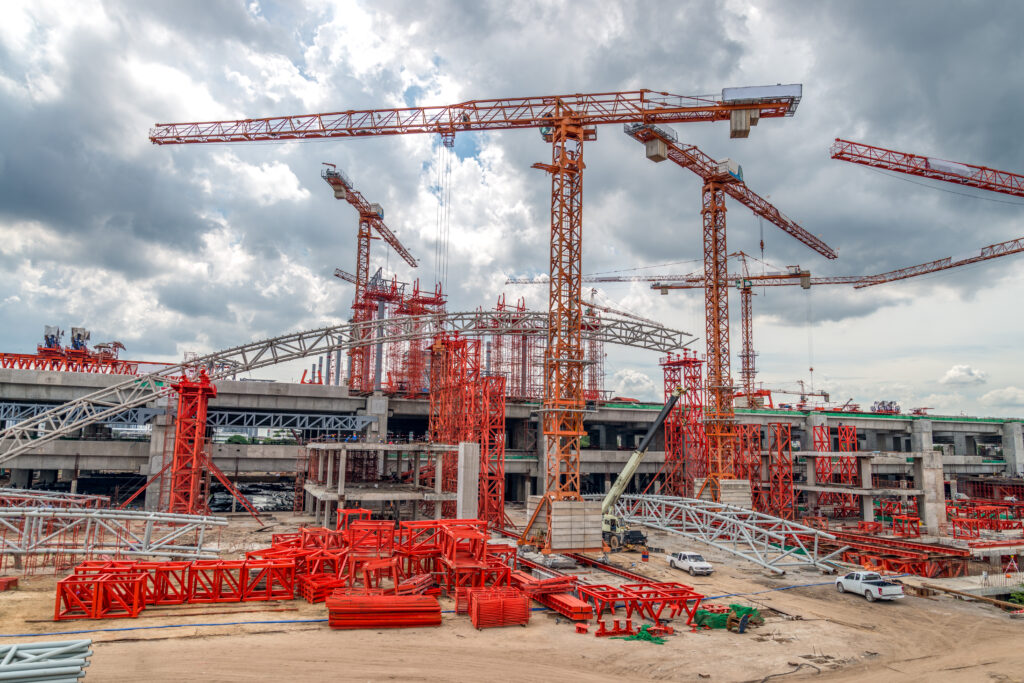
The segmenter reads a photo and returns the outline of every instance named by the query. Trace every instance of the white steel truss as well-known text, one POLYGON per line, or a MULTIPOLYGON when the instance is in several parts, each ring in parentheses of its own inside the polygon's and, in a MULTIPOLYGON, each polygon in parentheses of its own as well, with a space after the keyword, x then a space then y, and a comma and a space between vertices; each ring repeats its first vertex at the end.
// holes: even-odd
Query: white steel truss
POLYGON ((216 559, 218 555, 213 548, 205 547, 206 534, 213 526, 227 526, 227 517, 200 516, 152 512, 103 509, 0 508, 0 561, 6 556, 20 557, 36 555, 48 555, 65 558, 73 555, 77 561, 99 556, 128 557, 152 556, 170 559, 216 559))
POLYGON ((108 508, 110 501, 108 496, 30 490, 13 488, 0 488, 0 508, 11 507, 43 507, 66 508, 108 508))
MULTIPOLYGON (((466 335, 546 335, 548 313, 529 311, 515 314, 514 318, 499 311, 468 312, 399 317, 396 335, 396 319, 389 318, 289 334, 236 347, 197 358, 188 363, 164 367, 157 373, 129 377, 123 381, 30 417, 0 432, 3 451, 0 455, 1 464, 44 443, 72 433, 90 424, 107 421, 128 409, 143 405, 171 392, 173 381, 188 368, 206 367, 211 380, 222 379, 240 373, 333 351, 363 346, 434 337, 438 330, 466 335)), ((674 352, 692 342, 693 338, 687 333, 644 322, 603 317, 600 324, 584 330, 583 337, 660 352, 674 352)))
POLYGON ((846 548, 823 554, 820 541, 830 541, 831 548, 835 546, 835 537, 827 532, 737 506, 696 499, 649 495, 622 495, 616 503, 615 512, 622 521, 654 528, 707 544, 755 563, 777 574, 784 574, 787 567, 815 568, 830 573, 836 572, 836 566, 829 562, 846 548))

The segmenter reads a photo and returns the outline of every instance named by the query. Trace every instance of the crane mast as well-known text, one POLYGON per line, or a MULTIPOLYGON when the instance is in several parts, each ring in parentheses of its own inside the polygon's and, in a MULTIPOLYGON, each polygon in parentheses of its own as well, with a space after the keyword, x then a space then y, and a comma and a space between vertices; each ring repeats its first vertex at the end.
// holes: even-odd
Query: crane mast
MULTIPOLYGON (((352 321, 356 323, 367 322, 372 319, 375 304, 366 298, 369 277, 370 245, 376 231, 413 269, 419 264, 383 221, 383 208, 378 204, 368 202, 361 193, 354 189, 352 181, 333 164, 325 163, 321 175, 332 189, 336 199, 347 201, 358 213, 359 219, 357 232, 356 273, 350 281, 355 285, 352 321)), ((370 391, 370 360, 371 348, 367 345, 349 350, 349 386, 354 392, 370 391)), ((365 336, 370 334, 368 327, 361 333, 365 336)), ((336 270, 334 275, 338 276, 340 271, 336 270)))
MULTIPOLYGON (((720 480, 734 478, 734 451, 737 446, 733 399, 735 390, 732 384, 729 323, 726 216, 725 195, 729 195, 801 242, 830 259, 837 258, 837 253, 820 239, 805 230, 747 187, 742 179, 742 171, 728 160, 716 161, 692 145, 680 145, 674 131, 664 126, 647 123, 624 126, 625 133, 645 145, 647 157, 655 163, 667 160, 698 175, 703 180, 701 213, 703 225, 703 287, 705 299, 706 389, 705 427, 708 441, 708 475, 698 496, 708 487, 713 500, 720 500, 720 480)), ((753 354, 750 325, 743 326, 745 346, 742 357, 749 365, 744 375, 753 388, 753 354)), ((749 288, 742 302, 744 313, 750 314, 749 288)))
POLYGON ((153 145, 298 140, 432 133, 448 138, 459 132, 540 127, 543 138, 551 144, 551 162, 533 165, 551 174, 548 343, 544 364, 545 388, 541 412, 546 469, 546 493, 525 527, 522 539, 540 538, 546 550, 551 550, 552 513, 546 515, 546 531, 536 528, 539 513, 553 510, 552 501, 581 501, 579 467, 584 408, 581 290, 583 142, 596 139, 596 124, 667 123, 730 121, 730 137, 745 138, 760 119, 793 116, 802 96, 802 86, 795 84, 722 89, 721 96, 688 97, 650 90, 479 100, 444 106, 378 109, 226 121, 158 124, 149 132, 153 145))

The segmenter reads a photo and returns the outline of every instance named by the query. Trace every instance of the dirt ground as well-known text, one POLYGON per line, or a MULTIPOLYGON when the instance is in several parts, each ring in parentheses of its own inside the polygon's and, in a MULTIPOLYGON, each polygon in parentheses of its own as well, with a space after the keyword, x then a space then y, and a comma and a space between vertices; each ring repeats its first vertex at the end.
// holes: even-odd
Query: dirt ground
MULTIPOLYGON (((669 568, 659 555, 644 564, 636 553, 612 554, 612 561, 652 578, 690 583, 716 603, 740 602, 767 610, 767 623, 743 635, 717 630, 693 633, 680 627, 664 646, 577 634, 570 623, 551 612, 535 611, 528 626, 475 631, 468 617, 445 613, 441 628, 367 631, 331 631, 326 624, 326 608, 303 601, 153 607, 136 619, 52 622, 56 576, 42 574, 22 579, 20 588, 0 594, 0 645, 27 640, 93 638, 94 652, 86 680, 105 681, 400 680, 404 681, 499 680, 532 681, 573 680, 774 681, 779 680, 1024 681, 1024 650, 1019 645, 1024 622, 1011 620, 994 607, 950 599, 908 597, 897 603, 867 603, 863 598, 835 593, 830 576, 798 570, 780 578, 769 576, 755 566, 713 549, 686 546, 678 537, 652 533, 651 543, 671 551, 692 549, 703 553, 717 567, 713 576, 693 578, 669 568), (65 632, 93 629, 110 630, 71 635, 65 632), (48 634, 42 638, 29 638, 18 634, 48 634)), ((293 530, 298 520, 282 512, 268 532, 257 532, 255 522, 237 516, 220 540, 226 557, 269 544, 269 533, 293 530)), ((616 576, 584 568, 578 572, 584 582, 617 584, 623 581, 616 576)), ((442 610, 452 610, 452 602, 442 598, 442 610)))

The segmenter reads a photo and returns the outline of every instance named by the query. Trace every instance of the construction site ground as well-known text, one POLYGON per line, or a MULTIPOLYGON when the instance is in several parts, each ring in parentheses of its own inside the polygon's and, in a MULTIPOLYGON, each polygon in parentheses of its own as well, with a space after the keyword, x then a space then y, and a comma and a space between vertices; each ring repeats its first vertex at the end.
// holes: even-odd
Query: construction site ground
MULTIPOLYGON (((720 630, 692 632, 676 621, 677 632, 665 645, 600 638, 576 633, 571 623, 551 611, 534 611, 529 626, 476 631, 467 616, 444 613, 442 627, 425 629, 331 631, 327 625, 325 605, 295 601, 150 607, 137 619, 53 622, 56 577, 50 568, 22 579, 18 588, 0 594, 0 644, 89 637, 95 644, 87 681, 125 681, 388 679, 417 681, 484 680, 544 681, 563 680, 696 680, 727 681, 798 680, 1013 681, 1024 680, 1024 650, 1019 647, 1024 621, 1013 620, 993 606, 941 596, 872 604, 857 596, 836 594, 831 577, 816 571, 793 571, 783 577, 770 576, 754 564, 669 534, 651 533, 650 543, 670 551, 696 550, 716 565, 714 575, 696 578, 669 568, 660 554, 643 563, 638 553, 612 553, 611 562, 657 580, 683 582, 721 604, 735 602, 757 606, 766 617, 766 623, 742 635, 720 630), (295 624, 290 620, 324 620, 295 624), (33 639, 18 634, 41 634, 33 639)), ((269 528, 259 531, 255 520, 236 515, 219 540, 224 557, 236 557, 246 550, 268 546, 271 533, 289 532, 306 519, 285 512, 265 515, 269 528)), ((607 573, 583 568, 578 571, 582 581, 615 585, 626 580, 607 573)), ((453 610, 452 600, 442 599, 442 610, 453 610)), ((510 510, 515 520, 522 510, 510 510)))

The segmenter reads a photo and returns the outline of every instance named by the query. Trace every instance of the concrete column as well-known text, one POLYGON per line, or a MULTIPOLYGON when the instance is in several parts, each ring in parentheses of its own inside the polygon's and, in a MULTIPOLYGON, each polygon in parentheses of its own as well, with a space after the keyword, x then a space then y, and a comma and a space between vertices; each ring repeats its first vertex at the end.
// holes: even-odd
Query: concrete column
MULTIPOLYGON (((434 492, 439 496, 442 492, 442 478, 443 458, 445 454, 440 452, 435 452, 434 475, 434 492)), ((442 511, 442 504, 439 500, 434 503, 434 519, 437 520, 441 519, 442 511)))
MULTIPOLYGON (((165 414, 155 416, 151 423, 151 434, 149 448, 147 473, 149 485, 145 492, 144 508, 148 511, 157 511, 160 506, 160 490, 167 482, 159 481, 153 482, 153 478, 159 474, 164 465, 164 450, 166 442, 168 457, 173 456, 175 434, 173 416, 165 414)), ((163 476, 170 477, 172 473, 168 470, 163 476)))
POLYGON ((344 499, 346 483, 347 459, 347 455, 348 451, 345 449, 339 449, 338 455, 339 459, 338 470, 338 477, 337 492, 339 496, 339 506, 344 499))
POLYGON ((541 431, 541 423, 538 421, 538 470, 536 495, 546 495, 547 477, 546 442, 546 438, 541 431))
POLYGON ((954 433, 953 436, 954 454, 960 456, 967 455, 971 455, 974 453, 969 453, 968 450, 966 434, 962 433, 954 433))
POLYGON ((604 477, 604 493, 606 494, 610 491, 612 484, 612 480, 610 472, 605 472, 604 477))
POLYGON ((31 487, 33 478, 34 471, 30 469, 14 468, 11 471, 11 485, 15 488, 27 489, 31 487))
POLYGON ((480 450, 479 443, 462 442, 458 447, 457 506, 456 518, 461 519, 476 519, 479 515, 480 450))
POLYGON ((46 485, 52 485, 57 482, 58 472, 56 469, 41 469, 39 472, 39 483, 46 485))
POLYGON ((1002 428, 1002 449, 1003 457, 1006 463, 1006 476, 1020 476, 1024 471, 1024 439, 1022 439, 1022 424, 1018 422, 1006 422, 1002 428))
POLYGON ((867 451, 875 451, 880 450, 878 443, 878 434, 876 430, 867 430, 864 432, 865 442, 864 449, 867 451))
MULTIPOLYGON (((873 458, 867 457, 859 457, 857 461, 860 483, 863 488, 873 488, 872 477, 872 466, 873 458)), ((860 496, 861 512, 861 520, 868 522, 874 521, 874 506, 875 496, 870 495, 866 496, 860 496)))
POLYGON ((386 441, 388 426, 388 398, 382 394, 376 393, 366 398, 366 414, 377 418, 377 421, 368 427, 367 436, 367 441, 378 443, 386 441))
MULTIPOLYGON (((805 471, 806 483, 811 486, 816 485, 816 474, 815 467, 817 458, 812 455, 806 455, 805 471)), ((809 512, 813 513, 817 510, 818 506, 819 493, 815 491, 805 491, 806 498, 809 512)), ((812 440, 811 445, 814 445, 812 440)))
MULTIPOLYGON (((382 367, 383 355, 383 340, 384 329, 381 325, 377 330, 377 338, 375 358, 375 381, 374 392, 381 392, 382 388, 382 377, 383 371, 382 367)), ((383 320, 385 316, 385 302, 382 300, 378 302, 377 315, 377 320, 383 320)), ((382 433, 386 434, 386 431, 382 433)))
POLYGON ((597 448, 601 450, 607 450, 607 429, 606 425, 601 424, 593 426, 597 434, 597 448))
POLYGON ((915 454, 913 469, 913 487, 924 492, 917 502, 922 524, 929 534, 939 534, 940 525, 946 523, 944 482, 941 453, 932 449, 932 428, 931 421, 913 421, 911 439, 912 450, 915 454))
POLYGON ((323 482, 325 489, 330 488, 332 484, 334 459, 334 453, 330 451, 326 451, 324 454, 324 458, 326 461, 326 476, 324 482, 323 482))

